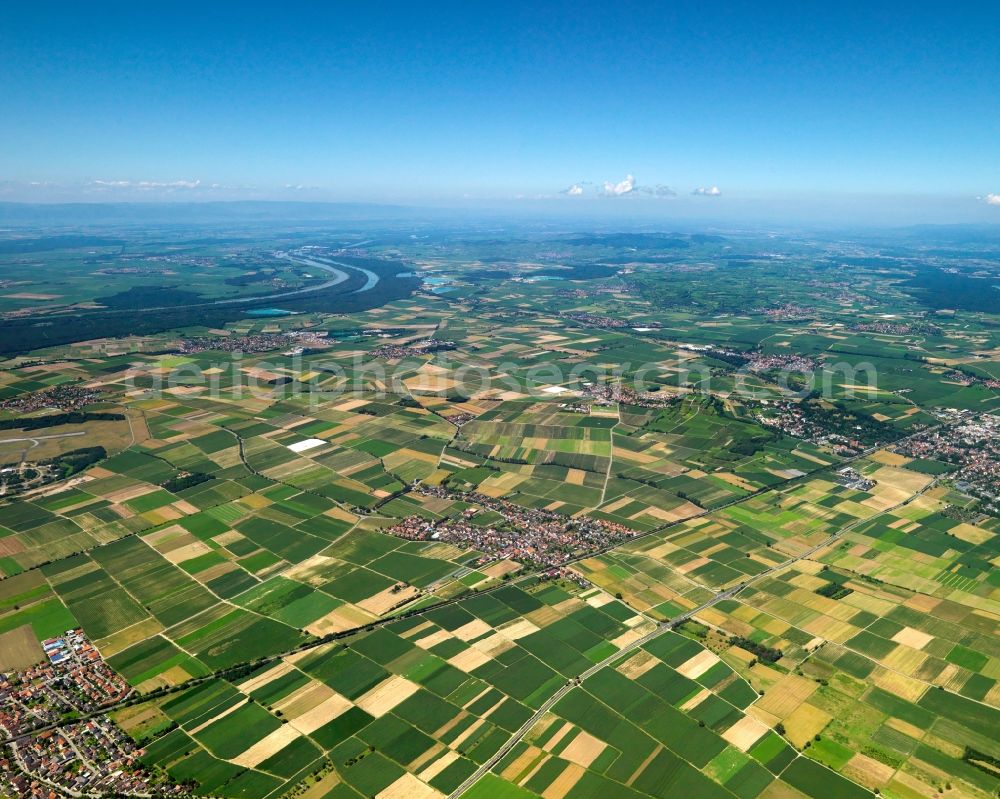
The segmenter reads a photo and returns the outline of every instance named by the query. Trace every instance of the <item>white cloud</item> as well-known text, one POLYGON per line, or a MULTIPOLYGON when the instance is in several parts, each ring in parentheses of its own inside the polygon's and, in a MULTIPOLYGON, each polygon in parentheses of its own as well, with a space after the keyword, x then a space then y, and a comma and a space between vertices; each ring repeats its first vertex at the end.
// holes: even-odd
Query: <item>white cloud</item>
POLYGON ((658 184, 654 186, 639 186, 635 190, 656 197, 677 197, 677 192, 668 186, 662 184, 658 184))
POLYGON ((988 193, 984 199, 985 203, 989 205, 1000 206, 1000 194, 994 193, 988 193))
POLYGON ((612 183, 608 181, 604 181, 602 195, 610 197, 614 197, 627 195, 636 190, 636 181, 634 175, 628 174, 625 179, 617 183, 612 183))
POLYGON ((167 181, 153 181, 109 180, 95 179, 89 184, 98 189, 133 189, 144 191, 159 189, 171 190, 178 189, 197 189, 202 185, 200 180, 189 181, 185 180, 167 181))
POLYGON ((722 195, 721 190, 716 186, 712 186, 710 187, 700 187, 694 190, 692 194, 701 196, 718 197, 722 195))
POLYGON ((562 190, 559 194, 575 197, 579 197, 587 195, 610 198, 642 195, 650 197, 665 198, 677 196, 677 192, 665 184, 641 185, 633 174, 629 174, 622 180, 617 182, 607 181, 597 184, 591 181, 585 180, 579 181, 562 190))

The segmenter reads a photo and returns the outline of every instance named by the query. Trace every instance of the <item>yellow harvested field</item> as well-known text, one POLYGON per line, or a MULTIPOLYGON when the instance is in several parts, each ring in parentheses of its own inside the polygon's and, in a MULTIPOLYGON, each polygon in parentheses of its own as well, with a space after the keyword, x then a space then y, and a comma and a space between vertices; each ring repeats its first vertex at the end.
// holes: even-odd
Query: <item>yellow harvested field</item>
POLYGON ((174 564, 177 564, 210 552, 214 551, 204 543, 200 541, 195 541, 172 550, 162 553, 165 559, 174 564))
POLYGON ((680 549, 680 546, 671 542, 664 542, 651 549, 647 550, 644 554, 652 560, 660 559, 680 549))
POLYGON ((527 612, 524 616, 541 628, 543 628, 557 621, 561 618, 562 614, 554 607, 546 605, 535 610, 527 612))
POLYGON ((419 686, 403 677, 399 676, 392 676, 370 690, 358 699, 356 704, 371 715, 378 718, 384 715, 419 690, 419 686))
POLYGON ((631 503, 633 500, 630 496, 625 496, 617 500, 606 506, 602 507, 603 512, 608 513, 613 513, 631 503))
POLYGON ((301 733, 289 724, 280 727, 232 759, 232 763, 249 768, 253 768, 282 750, 290 743, 300 737, 301 733))
POLYGON ((545 750, 549 752, 553 752, 560 742, 571 732, 575 729, 574 725, 570 722, 564 722, 560 728, 557 731, 544 745, 545 750))
POLYGON ((342 606, 313 622, 305 628, 308 633, 321 637, 332 632, 339 632, 360 626, 372 620, 372 616, 349 606, 342 606))
POLYGON ((620 459, 629 460, 638 463, 645 464, 654 463, 660 459, 652 454, 642 452, 635 452, 618 447, 614 447, 613 452, 616 460, 620 459))
POLYGON ((885 722, 886 726, 894 729, 916 740, 920 740, 924 735, 926 731, 914 725, 896 718, 890 717, 885 722))
POLYGON ((932 612, 942 601, 940 598, 922 594, 912 594, 903 604, 907 607, 926 613, 932 612))
POLYGON ((819 734, 832 718, 830 714, 807 703, 803 703, 784 719, 784 723, 786 730, 786 736, 796 747, 801 748, 817 734, 819 734))
POLYGON ((462 641, 467 642, 485 635, 493 631, 492 627, 484 621, 480 619, 475 619, 451 632, 452 635, 462 641))
POLYGON ((431 799, 445 795, 423 782, 411 774, 405 773, 394 782, 376 795, 378 799, 431 799))
POLYGON ((360 399, 355 399, 353 400, 349 400, 333 407, 333 410, 345 412, 351 411, 357 408, 362 407, 368 404, 370 400, 360 399))
POLYGON ((974 525, 966 523, 962 523, 950 529, 949 533, 966 542, 975 545, 981 544, 992 538, 995 534, 974 525))
POLYGON ((860 753, 856 753, 843 768, 841 774, 869 788, 881 787, 887 784, 893 777, 895 773, 895 768, 860 753))
POLYGON ((900 467, 910 462, 911 459, 903 455, 897 453, 893 453, 886 450, 880 450, 870 455, 870 460, 883 464, 891 466, 900 467))
POLYGON ((329 699, 337 696, 333 689, 322 683, 311 680, 301 687, 274 703, 273 708, 282 712, 287 718, 296 718, 311 709, 325 702, 329 699))
POLYGON ((419 773, 423 768, 439 759, 447 751, 447 747, 438 741, 428 749, 406 765, 407 770, 413 773, 419 773))
POLYGON ((712 695, 712 692, 707 689, 703 688, 699 691, 680 706, 681 711, 688 712, 695 708, 712 695))
POLYGON ((592 607, 598 608, 613 602, 615 600, 610 595, 602 591, 598 591, 585 598, 585 602, 592 607))
POLYGON ((160 674, 142 682, 136 686, 137 690, 142 693, 154 690, 158 688, 175 686, 183 683, 190 679, 193 675, 189 673, 182 667, 178 665, 169 668, 160 674))
POLYGON ((739 476, 732 473, 724 472, 716 472, 713 476, 739 488, 753 493, 757 488, 754 484, 739 476))
POLYGON ((805 677, 790 674, 783 677, 767 689, 766 694, 757 701, 754 706, 780 719, 786 718, 814 692, 818 686, 815 682, 805 677))
POLYGON ((725 731, 722 736, 725 740, 740 750, 745 752, 768 731, 768 727, 756 719, 750 716, 745 716, 725 731))
POLYGON ((495 633, 486 638, 473 642, 472 647, 491 657, 495 657, 500 654, 516 645, 510 639, 499 633, 495 633))
POLYGON ((918 673, 928 657, 923 652, 904 646, 900 646, 878 661, 884 664, 888 669, 896 671, 904 675, 912 675, 918 673))
MULTIPOLYGON (((702 512, 702 509, 692 503, 685 501, 684 503, 674 508, 667 510, 656 507, 650 506, 643 510, 628 517, 633 520, 637 519, 642 516, 649 516, 662 521, 669 522, 677 521, 688 518, 702 512)), ((632 501, 630 497, 626 497, 630 501, 632 501)))
POLYGON ((528 746, 522 753, 506 766, 500 774, 505 779, 509 781, 520 783, 522 778, 535 761, 540 758, 543 754, 542 750, 534 746, 528 746))
POLYGON ((294 666, 290 663, 286 661, 280 661, 277 665, 257 676, 245 681, 237 686, 242 693, 249 694, 284 676, 294 670, 294 666))
POLYGON ((625 676, 634 680, 654 667, 659 661, 656 657, 640 648, 634 655, 624 662, 617 666, 616 670, 625 676))
POLYGON ((919 630, 915 630, 911 627, 905 627, 889 639, 899 644, 904 644, 907 646, 911 646, 915 649, 922 649, 934 640, 934 636, 926 633, 919 630))
POLYGON ((439 456, 431 453, 425 453, 410 449, 400 449, 383 457, 383 461, 385 465, 391 468, 397 467, 413 460, 418 460, 434 464, 438 464, 439 456))
POLYGON ((514 641, 538 631, 538 627, 526 619, 520 619, 498 628, 498 633, 509 640, 514 641))
POLYGON ((486 576, 492 578, 501 577, 505 574, 518 571, 522 568, 520 564, 515 561, 509 560, 503 560, 479 570, 486 576))
POLYGON ((695 570, 711 563, 710 559, 706 557, 698 557, 683 564, 675 567, 675 570, 682 574, 687 574, 695 570))
POLYGON ((162 553, 191 542, 198 540, 189 532, 179 525, 172 525, 168 527, 142 536, 143 540, 148 544, 162 553))
POLYGON ((572 762, 559 775, 542 793, 543 799, 563 799, 570 791, 586 772, 585 768, 572 762))
POLYGON ((303 793, 299 795, 299 799, 322 799, 332 791, 341 781, 339 776, 336 771, 331 771, 314 783, 303 793))
POLYGON ((566 483, 573 485, 583 485, 586 474, 583 470, 570 468, 566 477, 566 483))
POLYGON ((902 468, 890 466, 883 466, 869 476, 876 481, 913 494, 925 487, 934 480, 931 476, 902 468))
POLYGON ((357 603, 358 607, 377 616, 381 615, 400 604, 419 595, 419 589, 409 585, 403 589, 394 592, 393 585, 380 592, 357 603))
POLYGON ((653 622, 649 622, 643 626, 631 629, 612 639, 611 642, 618 650, 622 649, 638 640, 651 631, 654 627, 653 622))
POLYGON ((448 390, 455 388, 458 384, 455 379, 444 374, 436 373, 428 373, 424 372, 413 376, 402 381, 407 388, 412 391, 428 391, 432 392, 448 390))
POLYGON ((230 530, 217 536, 213 537, 213 541, 221 546, 226 546, 237 541, 245 539, 243 535, 234 530, 230 530))
POLYGON ((558 756, 584 767, 588 767, 606 748, 606 744, 585 731, 581 731, 563 750, 558 756))
POLYGON ((320 704, 307 710, 297 717, 290 720, 290 725, 303 734, 308 735, 348 710, 352 707, 351 702, 342 696, 335 694, 320 704))
POLYGON ((425 649, 429 649, 453 637, 451 633, 446 630, 438 629, 432 633, 414 641, 414 644, 425 649))
POLYGON ((343 508, 335 507, 324 512, 323 515, 353 524, 358 521, 358 517, 343 508))
POLYGON ((720 661, 720 658, 711 651, 704 650, 677 667, 676 671, 689 679, 696 679, 707 671, 720 661))
POLYGON ((877 670, 872 677, 873 682, 879 687, 907 701, 916 702, 928 688, 925 683, 899 673, 883 670, 877 670))
POLYGON ((447 660, 449 664, 467 673, 489 662, 494 658, 474 647, 470 647, 447 660))
POLYGON ((139 484, 103 493, 103 498, 114 504, 120 504, 144 495, 151 493, 157 489, 145 484, 139 484))

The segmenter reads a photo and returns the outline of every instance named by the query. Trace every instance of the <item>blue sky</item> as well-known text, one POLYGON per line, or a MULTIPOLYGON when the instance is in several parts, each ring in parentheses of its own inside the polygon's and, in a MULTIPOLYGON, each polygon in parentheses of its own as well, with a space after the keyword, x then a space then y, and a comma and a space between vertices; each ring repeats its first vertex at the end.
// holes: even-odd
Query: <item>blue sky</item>
POLYGON ((7 6, 0 32, 0 199, 302 198, 443 204, 467 202, 630 203, 686 213, 723 206, 733 209, 863 204, 941 210, 942 218, 1000 219, 1000 208, 986 199, 1000 192, 1000 9, 996 3, 905 3, 515 2, 492 4, 470 0, 460 3, 159 3, 20 3, 7 6), (576 197, 559 193, 578 184, 576 197), (714 196, 692 192, 718 187, 714 196))

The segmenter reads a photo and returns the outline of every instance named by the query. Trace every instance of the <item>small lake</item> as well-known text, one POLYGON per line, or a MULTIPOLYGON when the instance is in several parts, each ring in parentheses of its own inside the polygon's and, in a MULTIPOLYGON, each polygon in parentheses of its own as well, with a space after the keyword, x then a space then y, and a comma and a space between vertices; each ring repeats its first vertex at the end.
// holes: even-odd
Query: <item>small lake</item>
POLYGON ((266 308, 264 309, 251 309, 246 312, 248 316, 268 317, 275 316, 295 315, 298 312, 275 308, 266 308))

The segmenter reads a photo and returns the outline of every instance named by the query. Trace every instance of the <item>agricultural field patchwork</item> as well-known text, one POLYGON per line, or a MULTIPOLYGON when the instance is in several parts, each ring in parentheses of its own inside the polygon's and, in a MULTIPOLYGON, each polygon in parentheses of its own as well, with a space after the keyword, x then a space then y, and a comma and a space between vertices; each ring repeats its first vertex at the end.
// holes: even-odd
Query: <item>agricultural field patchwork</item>
MULTIPOLYGON (((15 281, 0 310, 0 670, 24 696, 63 669, 66 642, 78 641, 112 692, 71 670, 84 695, 65 705, 55 690, 26 710, 0 689, 0 733, 29 736, 46 758, 96 735, 124 764, 129 784, 228 799, 431 799, 435 797, 578 799, 625 797, 988 799, 1000 791, 1000 460, 1000 317, 945 292, 956 308, 932 306, 919 285, 968 270, 966 258, 870 240, 871 258, 839 243, 777 236, 490 234, 470 230, 305 241, 306 233, 252 234, 217 243, 164 229, 162 242, 128 238, 138 254, 119 255, 120 243, 57 244, 41 270, 0 251, 15 281), (265 301, 270 292, 317 285, 310 260, 350 271, 338 290, 265 301), (234 302, 166 319, 167 278, 204 298, 234 302), (25 324, 45 332, 30 351, 21 346, 25 324), (73 267, 74 279, 55 287, 58 270, 73 267), (136 327, 116 331, 126 306, 136 327), (361 297, 373 274, 379 294, 361 297)), ((988 272, 992 250, 978 244, 967 257, 988 272)), ((37 780, 42 767, 25 760, 18 773, 37 780)))

